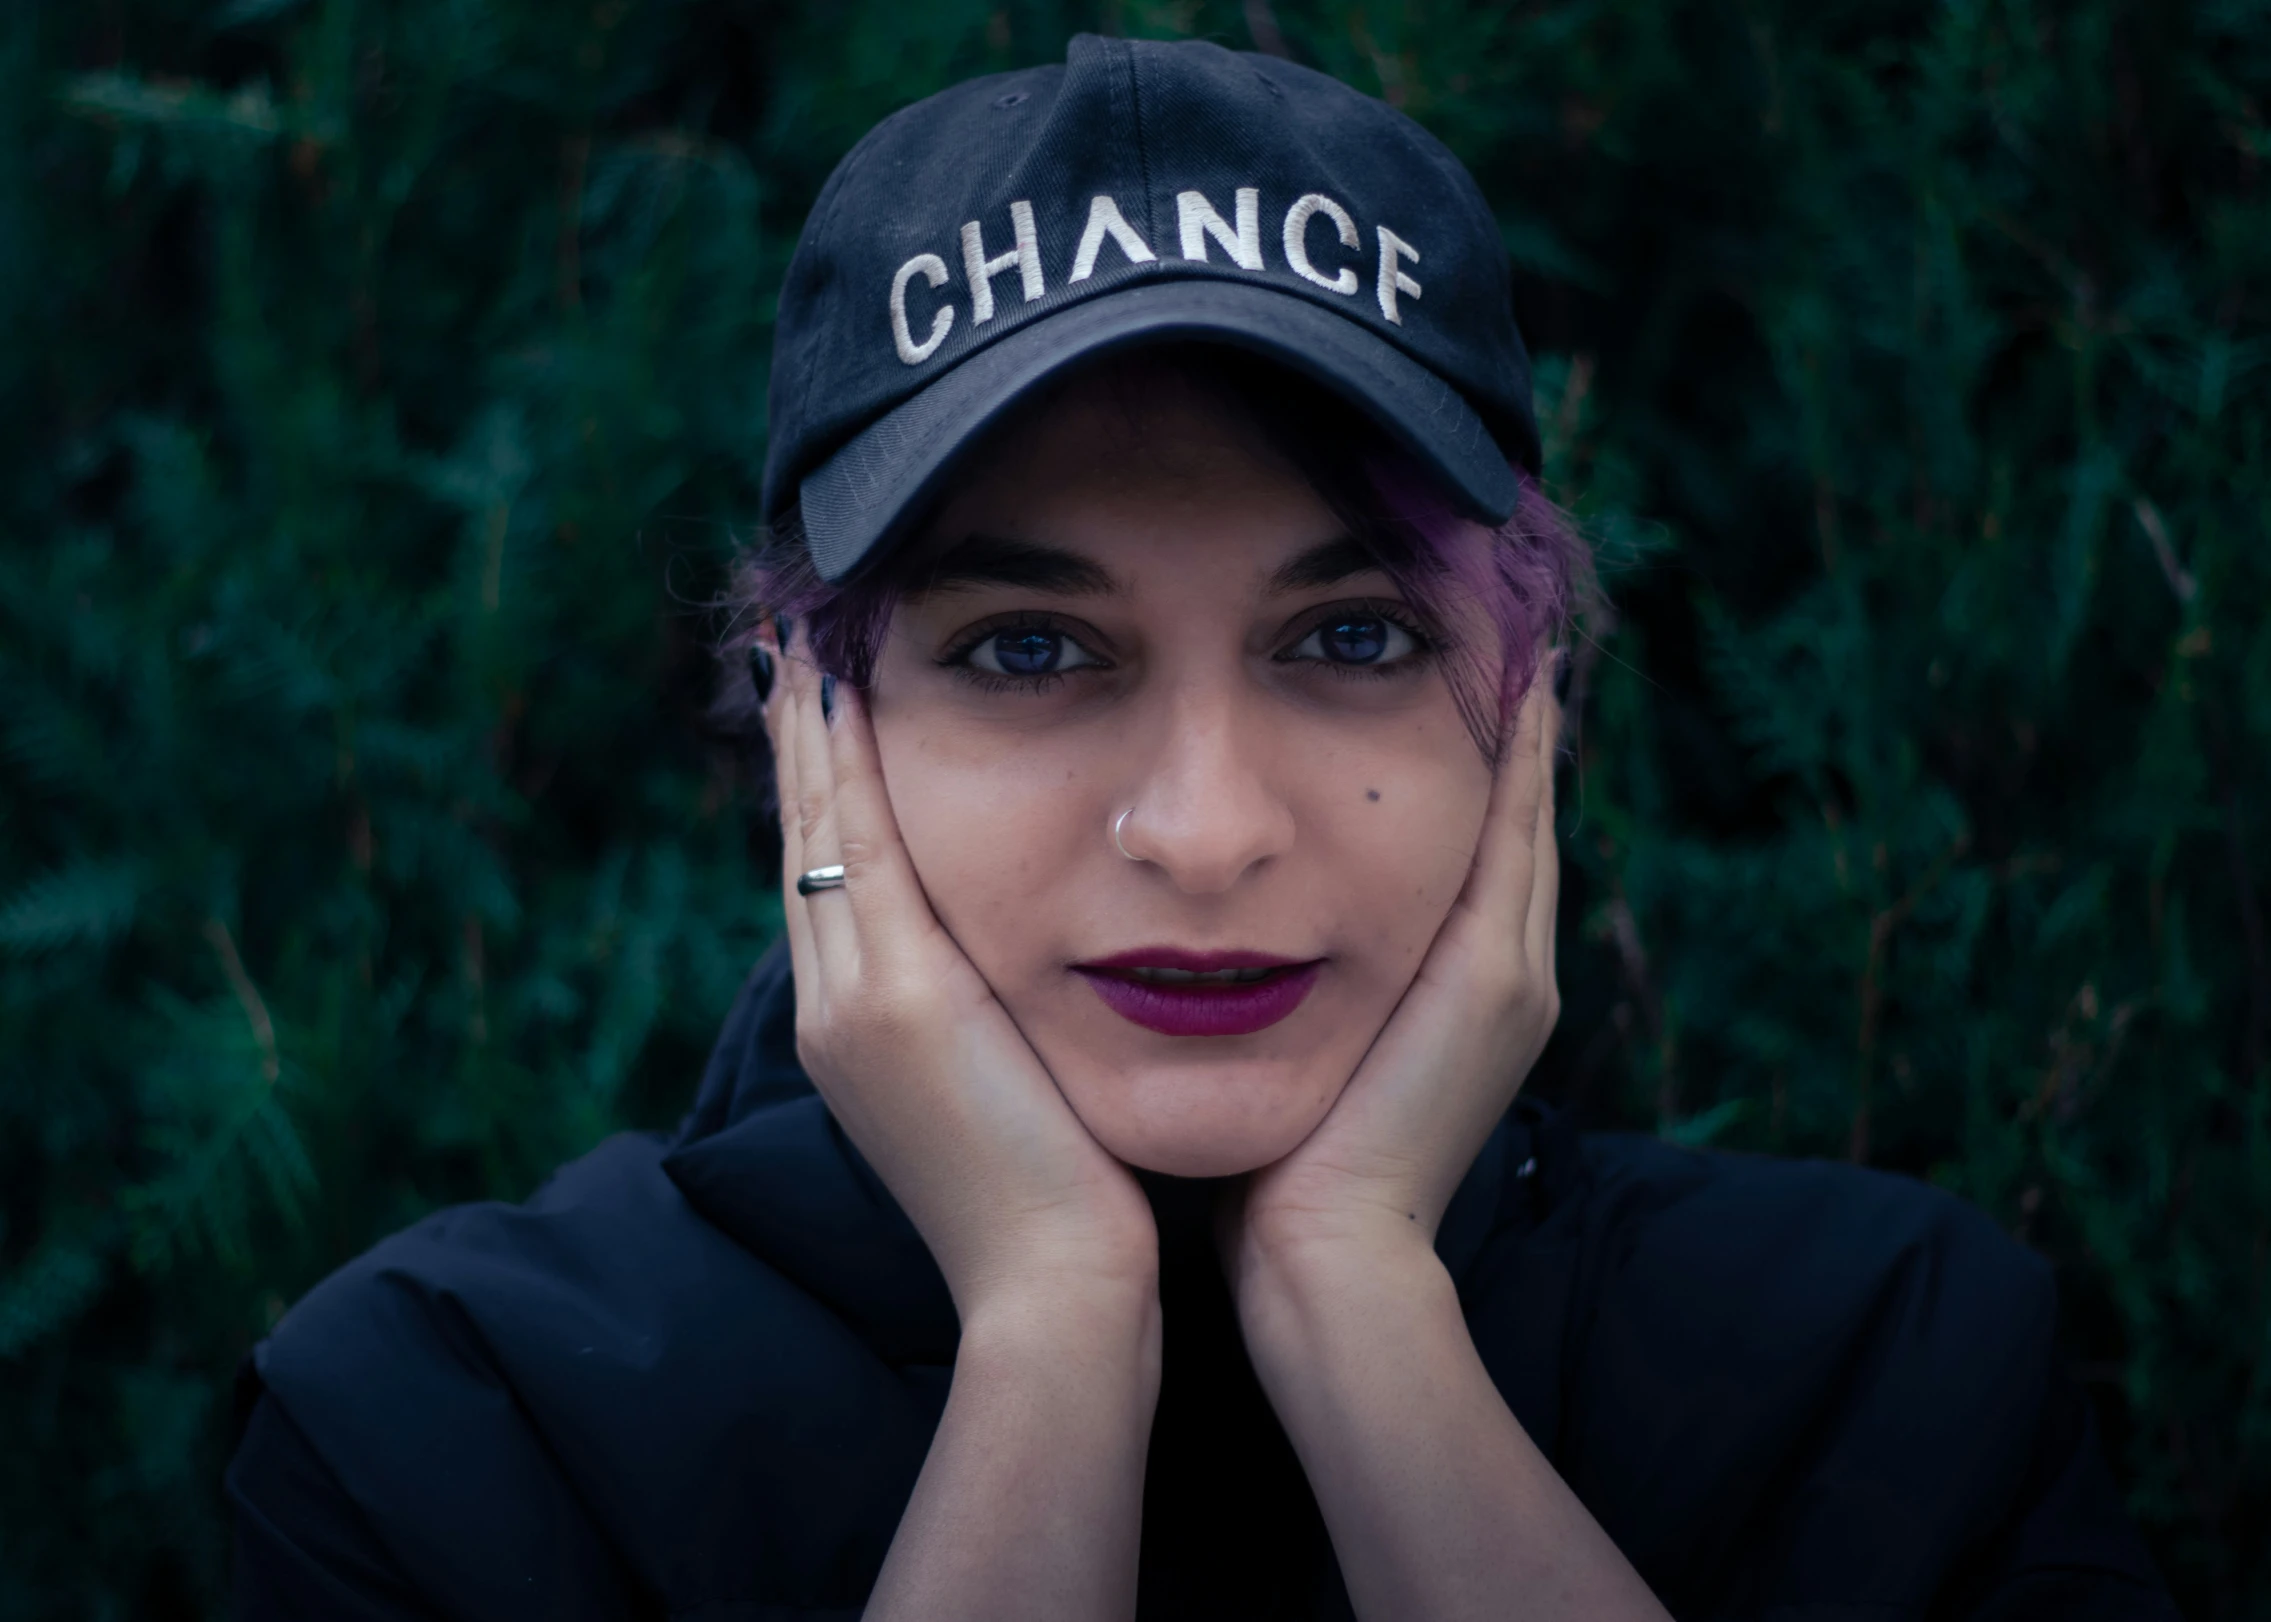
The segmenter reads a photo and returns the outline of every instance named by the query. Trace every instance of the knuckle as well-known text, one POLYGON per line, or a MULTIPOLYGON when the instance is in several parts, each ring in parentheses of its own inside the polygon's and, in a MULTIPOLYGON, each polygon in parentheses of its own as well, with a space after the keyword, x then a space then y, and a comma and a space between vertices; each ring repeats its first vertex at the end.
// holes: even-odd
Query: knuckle
POLYGON ((795 1029, 796 1049, 800 1063, 810 1075, 817 1077, 827 1073, 832 1069, 835 1033, 831 1026, 817 1018, 808 1018, 800 1014, 795 1029))
POLYGON ((902 977, 894 976, 886 983, 888 988, 875 998, 870 1016, 878 1037, 896 1046, 910 1044, 939 1029, 939 1019, 929 991, 902 977))
POLYGON ((1531 980, 1523 954, 1517 948, 1502 945, 1487 948, 1480 953, 1474 970, 1477 981, 1486 994, 1499 1001, 1519 1001, 1530 987, 1531 980))
POLYGON ((895 1004, 910 1031, 930 1033, 943 1031, 952 1015, 934 984, 923 981, 895 1004))
POLYGON ((799 784, 796 797, 796 806, 801 830, 807 838, 816 831, 825 817, 828 809, 828 797, 816 787, 799 784))
POLYGON ((909 1046, 915 1033, 914 1023, 899 1005, 884 1003, 869 1011, 862 1022, 863 1036, 873 1047, 889 1052, 897 1052, 909 1046))
POLYGON ((869 963, 854 995, 833 1000, 824 1011, 798 1012, 795 1031, 799 1054, 808 1066, 842 1063, 849 1054, 887 1053, 911 1049, 934 1039, 947 1018, 937 989, 920 976, 869 963))

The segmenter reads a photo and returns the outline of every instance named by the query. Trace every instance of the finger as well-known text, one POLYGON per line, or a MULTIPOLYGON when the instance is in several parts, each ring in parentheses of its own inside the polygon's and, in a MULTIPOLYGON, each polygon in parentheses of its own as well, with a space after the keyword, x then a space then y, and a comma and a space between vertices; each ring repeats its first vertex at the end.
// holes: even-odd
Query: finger
POLYGON ((899 951, 937 924, 904 843, 889 796, 864 694, 846 684, 836 689, 833 721, 828 733, 834 790, 832 795, 840 855, 846 870, 846 892, 864 956, 899 951))
POLYGON ((1529 962, 1549 979, 1553 971, 1557 923, 1559 869, 1555 794, 1554 790, 1561 716, 1559 704, 1551 700, 1549 683, 1541 675, 1540 686, 1550 693, 1539 718, 1539 770, 1541 785, 1533 833, 1532 878, 1525 932, 1525 944, 1529 962))
POLYGON ((1545 721, 1540 700, 1543 684, 1534 682, 1517 712, 1514 737, 1500 759, 1473 864, 1459 905, 1506 926, 1527 918, 1534 875, 1537 813, 1546 780, 1541 770, 1540 735, 1545 721))
MULTIPOLYGON (((837 864, 842 860, 835 815, 833 771, 821 699, 822 673, 812 664, 808 636, 800 629, 782 673, 790 691, 784 720, 798 781, 798 797, 793 814, 801 833, 801 871, 837 864)), ((817 962, 825 974, 843 974, 846 984, 856 971, 856 940, 842 896, 831 890, 789 902, 803 912, 810 929, 817 962)))
POLYGON ((791 733, 790 666, 785 652, 776 642, 774 646, 776 681, 764 707, 776 778, 776 805, 782 840, 782 887, 784 926, 789 942, 795 982, 816 1010, 819 1005, 819 965, 807 909, 795 891, 795 879, 811 865, 805 858, 796 754, 791 733))

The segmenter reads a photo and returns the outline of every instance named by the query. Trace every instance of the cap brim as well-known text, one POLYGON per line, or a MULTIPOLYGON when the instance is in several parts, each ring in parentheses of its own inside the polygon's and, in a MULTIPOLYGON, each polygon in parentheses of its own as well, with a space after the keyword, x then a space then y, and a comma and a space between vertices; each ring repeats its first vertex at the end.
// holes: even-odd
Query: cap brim
POLYGON ((801 518, 807 545, 820 575, 833 582, 885 551, 945 480, 958 456, 1024 393, 1074 362, 1141 343, 1177 339, 1212 340, 1259 353, 1337 391, 1419 461, 1470 516, 1495 524, 1511 516, 1519 500, 1519 478, 1486 426, 1457 389, 1366 329, 1301 296, 1249 284, 1213 279, 1142 283, 1079 303, 1022 328, 973 355, 856 435, 801 481, 801 518))

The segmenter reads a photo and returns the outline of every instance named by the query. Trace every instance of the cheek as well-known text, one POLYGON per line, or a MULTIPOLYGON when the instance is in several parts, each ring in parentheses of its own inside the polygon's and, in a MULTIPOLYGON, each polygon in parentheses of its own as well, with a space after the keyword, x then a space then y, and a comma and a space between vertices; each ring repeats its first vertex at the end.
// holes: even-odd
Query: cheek
POLYGON ((1106 816, 1092 801, 1096 774, 1075 740, 1036 735, 976 734, 949 714, 883 703, 876 706, 875 727, 887 790, 912 862, 937 915, 986 979, 1000 990, 1014 985, 1038 963, 1059 961, 1076 875, 1102 845, 1106 816))
POLYGON ((1351 964, 1400 996, 1466 881, 1489 803, 1492 781, 1488 765, 1455 722, 1426 728, 1406 745, 1346 753, 1311 791, 1307 822, 1317 831, 1314 878, 1337 891, 1340 920, 1351 964))

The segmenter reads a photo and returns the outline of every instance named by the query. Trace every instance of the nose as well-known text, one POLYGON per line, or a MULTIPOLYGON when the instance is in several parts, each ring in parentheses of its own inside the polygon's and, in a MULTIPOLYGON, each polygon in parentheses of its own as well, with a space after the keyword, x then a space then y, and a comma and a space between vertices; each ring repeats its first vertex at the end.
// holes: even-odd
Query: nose
POLYGON ((1119 836, 1126 855, 1157 867, 1186 895, 1217 895, 1229 891, 1251 870, 1290 849, 1296 828, 1291 808, 1268 780, 1269 751, 1263 740, 1241 724, 1233 703, 1205 702, 1178 706, 1167 727, 1164 740, 1143 777, 1119 836))

